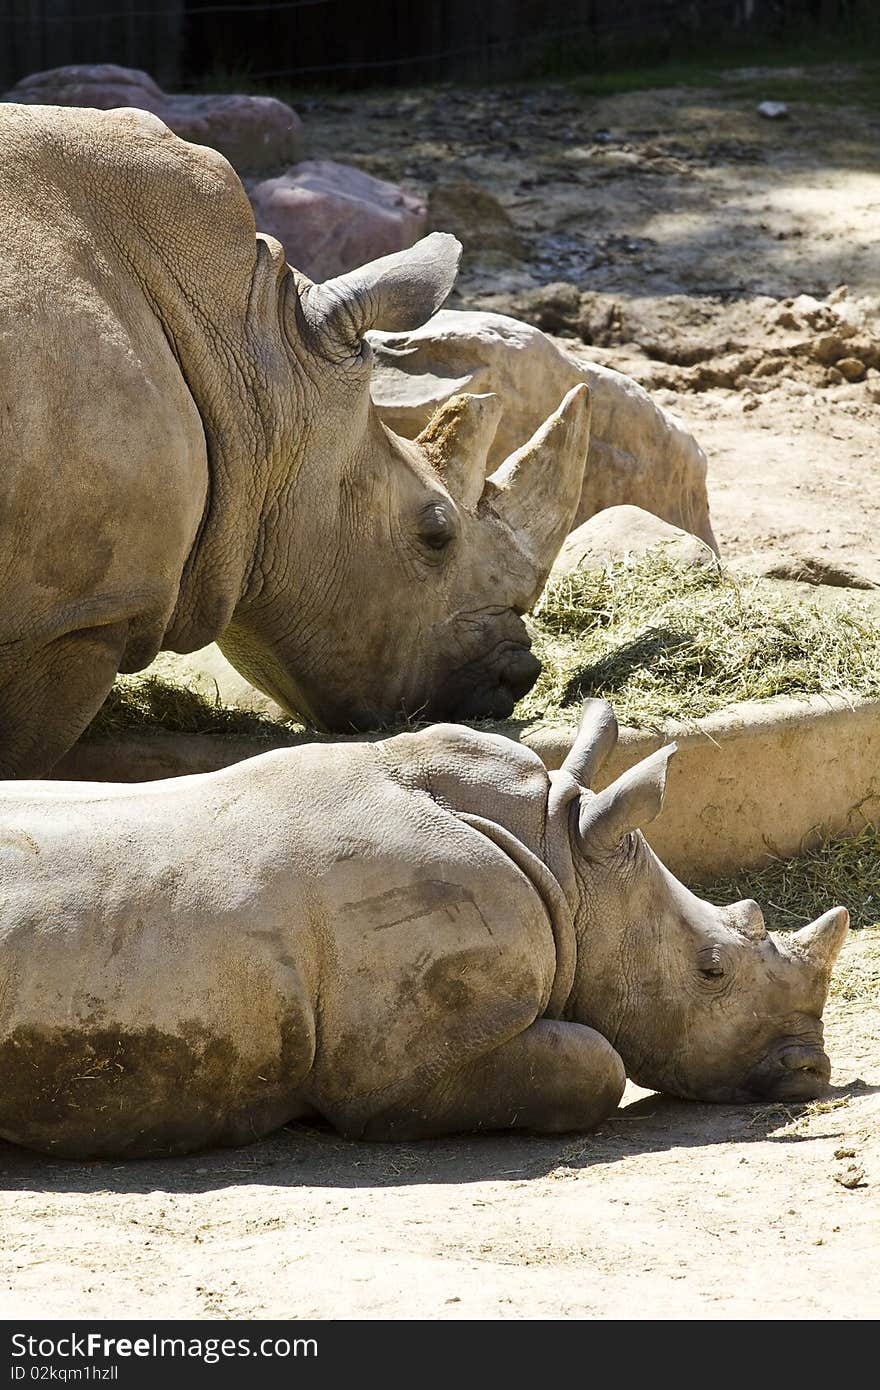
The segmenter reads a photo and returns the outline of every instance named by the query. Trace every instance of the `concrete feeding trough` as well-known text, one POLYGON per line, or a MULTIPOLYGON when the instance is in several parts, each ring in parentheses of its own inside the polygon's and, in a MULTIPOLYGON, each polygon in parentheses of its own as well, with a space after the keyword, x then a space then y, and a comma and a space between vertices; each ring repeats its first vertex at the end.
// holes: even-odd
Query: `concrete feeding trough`
MULTIPOLYGON (((695 880, 760 865, 768 856, 793 857, 827 838, 851 834, 880 819, 880 699, 847 700, 835 694, 739 703, 687 724, 669 721, 658 732, 623 728, 618 746, 601 773, 598 785, 604 786, 632 764, 673 739, 680 749, 670 765, 669 792, 661 816, 648 828, 647 838, 675 874, 695 880)), ((81 742, 57 765, 54 778, 131 782, 210 771, 269 750, 309 742, 312 736, 278 726, 277 736, 253 737, 165 732, 161 729, 108 735, 81 742)), ((520 739, 535 750, 550 769, 558 767, 572 744, 574 724, 548 727, 499 726, 499 731, 520 739)))

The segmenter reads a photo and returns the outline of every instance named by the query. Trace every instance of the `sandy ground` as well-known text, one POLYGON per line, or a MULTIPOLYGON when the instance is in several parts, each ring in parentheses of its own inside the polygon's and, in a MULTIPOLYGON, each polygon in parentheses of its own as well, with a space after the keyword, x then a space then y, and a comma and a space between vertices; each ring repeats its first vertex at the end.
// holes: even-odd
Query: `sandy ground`
MULTIPOLYGON (((624 1109, 595 1136, 567 1140, 492 1136, 402 1147, 355 1145, 324 1132, 294 1126, 251 1148, 173 1161, 122 1165, 53 1163, 0 1144, 0 1316, 487 1318, 869 1318, 880 1313, 880 932, 864 931, 844 948, 848 987, 830 1003, 825 1019, 835 1074, 828 1100, 806 1107, 707 1107, 628 1092, 624 1109)), ((586 102, 561 89, 373 95, 316 103, 305 112, 315 155, 345 159, 424 191, 461 180, 476 182, 507 210, 515 237, 475 229, 457 302, 518 313, 565 337, 567 346, 633 373, 681 415, 707 448, 715 529, 726 555, 756 572, 808 573, 841 584, 880 584, 877 434, 880 385, 877 325, 880 120, 857 109, 793 105, 788 122, 766 122, 722 87, 713 92, 657 93, 586 102), (833 367, 842 353, 862 365, 853 383, 833 367)))

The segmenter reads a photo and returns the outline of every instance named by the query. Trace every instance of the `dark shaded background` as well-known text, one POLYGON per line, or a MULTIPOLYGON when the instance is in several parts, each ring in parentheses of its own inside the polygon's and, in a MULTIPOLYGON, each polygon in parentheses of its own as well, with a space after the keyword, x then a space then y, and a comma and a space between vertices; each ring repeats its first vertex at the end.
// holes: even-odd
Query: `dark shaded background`
POLYGON ((695 46, 723 51, 801 38, 806 30, 874 29, 878 25, 877 0, 0 0, 0 82, 5 88, 27 73, 66 64, 109 62, 148 69, 165 87, 226 86, 248 82, 264 87, 321 85, 358 86, 419 81, 493 79, 545 74, 602 61, 661 61, 695 46))

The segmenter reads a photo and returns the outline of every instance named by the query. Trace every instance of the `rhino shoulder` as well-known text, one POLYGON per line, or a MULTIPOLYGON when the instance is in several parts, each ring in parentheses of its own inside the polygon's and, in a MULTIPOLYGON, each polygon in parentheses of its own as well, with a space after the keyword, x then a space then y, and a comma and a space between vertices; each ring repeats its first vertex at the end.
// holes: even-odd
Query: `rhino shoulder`
POLYGON ((248 292, 256 257, 256 230, 252 208, 238 174, 219 151, 180 139, 157 114, 127 106, 108 110, 43 106, 10 106, 0 131, 4 191, 20 203, 25 221, 36 233, 48 222, 54 235, 63 221, 72 217, 82 223, 81 235, 100 243, 125 247, 125 266, 157 292, 170 270, 169 287, 208 307, 219 295, 221 304, 248 292), (16 166, 39 170, 41 184, 38 196, 28 196, 16 194, 16 166))
POLYGON ((504 736, 455 724, 438 724, 416 733, 399 735, 384 745, 390 773, 409 788, 426 791, 438 804, 456 812, 480 816, 505 826, 536 854, 542 853, 549 780, 548 774, 539 756, 531 749, 504 736))

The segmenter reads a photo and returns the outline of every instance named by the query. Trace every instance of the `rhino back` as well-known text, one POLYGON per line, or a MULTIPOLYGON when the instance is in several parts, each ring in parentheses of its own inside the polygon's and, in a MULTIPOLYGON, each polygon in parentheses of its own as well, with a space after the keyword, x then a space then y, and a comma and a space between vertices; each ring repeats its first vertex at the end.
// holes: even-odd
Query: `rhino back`
POLYGON ((315 958, 310 939, 312 916, 308 885, 293 856, 279 855, 255 780, 223 777, 130 787, 58 785, 58 796, 36 784, 6 784, 0 797, 0 938, 0 1134, 16 1142, 67 1155, 119 1155, 182 1151, 212 1143, 244 1143, 297 1114, 297 1090, 314 1055, 315 958))

